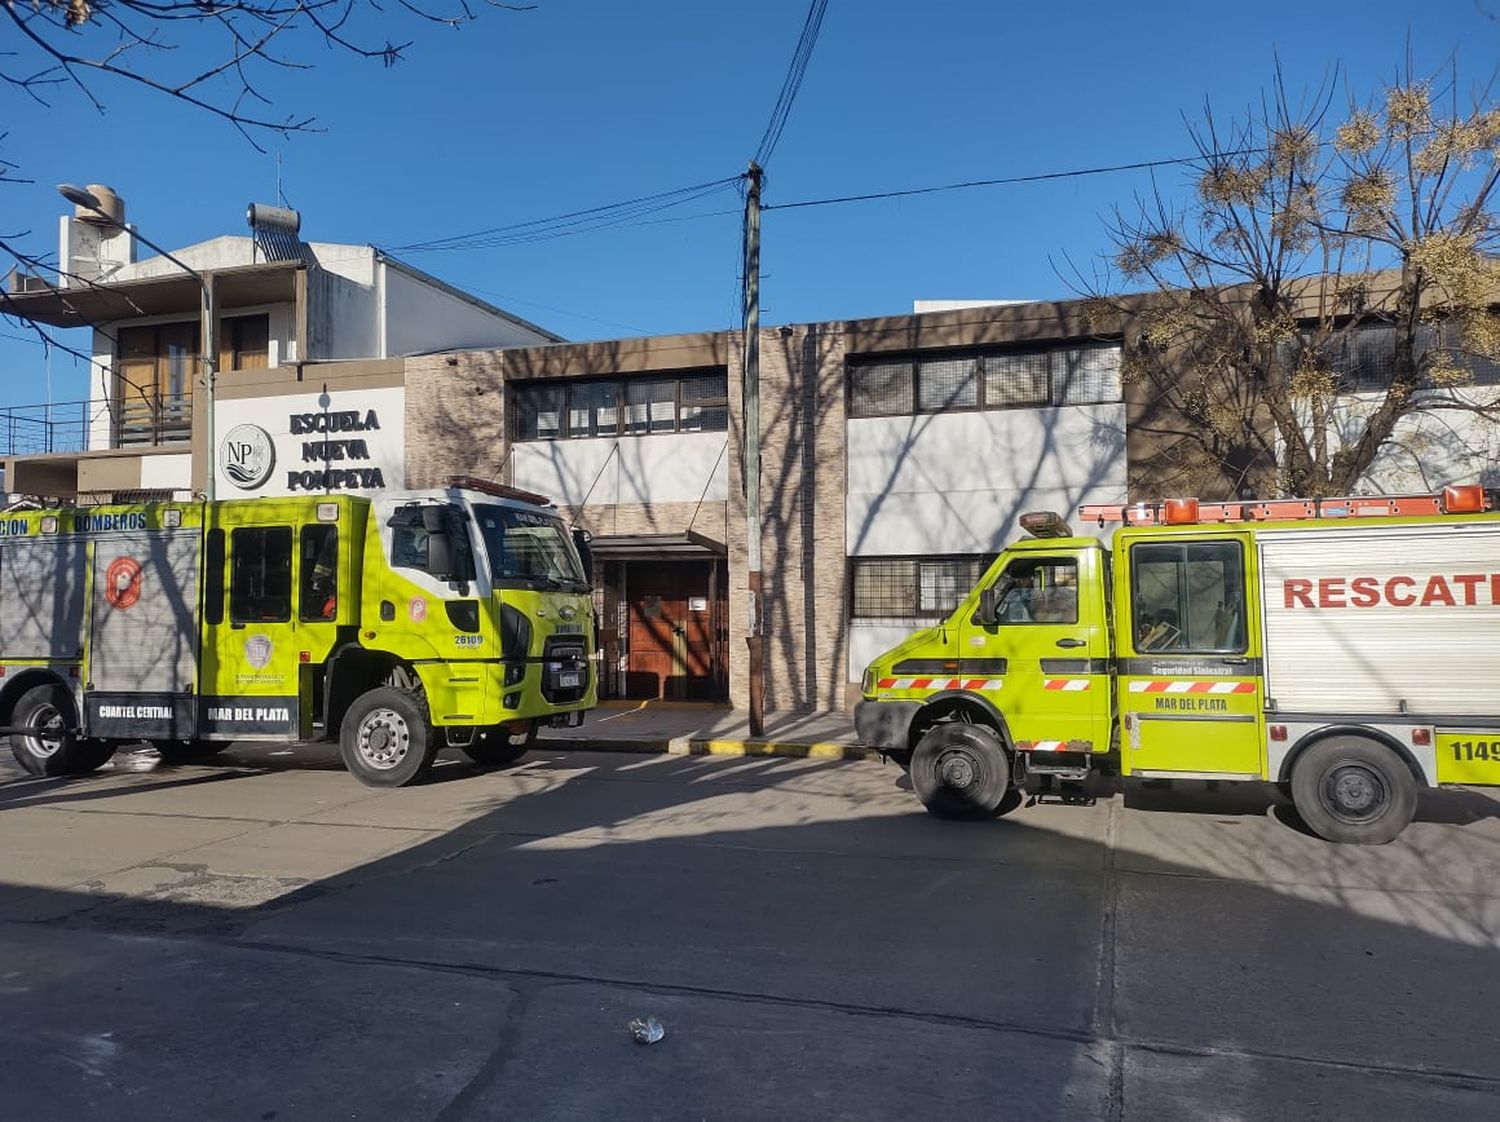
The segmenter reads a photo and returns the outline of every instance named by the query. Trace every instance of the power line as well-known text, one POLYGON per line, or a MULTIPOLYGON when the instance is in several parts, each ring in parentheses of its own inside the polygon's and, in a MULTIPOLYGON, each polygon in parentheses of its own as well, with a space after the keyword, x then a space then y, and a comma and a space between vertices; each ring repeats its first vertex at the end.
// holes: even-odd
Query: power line
POLYGON ((691 202, 724 189, 738 180, 737 175, 716 180, 570 212, 546 218, 514 223, 447 237, 391 247, 392 252, 412 253, 493 248, 541 240, 620 225, 636 219, 691 202))
MULTIPOLYGON (((971 188, 1065 179, 1153 168, 1201 163, 1209 157, 1199 155, 1027 175, 968 181, 948 184, 776 204, 766 204, 765 210, 792 209, 929 194, 971 188)), ((1214 159, 1252 153, 1258 150, 1248 149, 1233 152, 1213 153, 1214 159)))
POLYGON ((795 50, 772 113, 755 154, 754 161, 763 167, 767 164, 781 137, 804 76, 819 34, 827 5, 827 0, 812 0, 795 50))

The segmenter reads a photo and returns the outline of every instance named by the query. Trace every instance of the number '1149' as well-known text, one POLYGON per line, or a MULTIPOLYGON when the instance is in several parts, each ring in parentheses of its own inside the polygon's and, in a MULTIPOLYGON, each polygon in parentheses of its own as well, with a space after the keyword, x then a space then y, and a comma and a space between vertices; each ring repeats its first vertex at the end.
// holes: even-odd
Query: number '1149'
POLYGON ((1500 763, 1500 741, 1491 742, 1483 741, 1464 741, 1452 743, 1455 761, 1488 761, 1500 763))

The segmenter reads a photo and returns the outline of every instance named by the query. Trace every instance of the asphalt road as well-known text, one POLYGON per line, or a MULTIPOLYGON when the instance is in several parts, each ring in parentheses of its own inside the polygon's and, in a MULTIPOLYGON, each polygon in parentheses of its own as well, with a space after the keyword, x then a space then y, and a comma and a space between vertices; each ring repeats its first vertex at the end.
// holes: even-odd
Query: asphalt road
POLYGON ((943 823, 924 814, 896 767, 875 763, 582 754, 545 749, 510 771, 483 773, 454 760, 425 787, 380 793, 358 786, 323 749, 295 753, 235 750, 211 765, 164 769, 143 754, 81 781, 33 781, 0 764, 0 1114, 9 1122, 37 1119, 689 1119, 978 1117, 1032 1119, 1493 1119, 1500 1115, 1500 800, 1472 791, 1431 796, 1399 842, 1375 849, 1335 847, 1308 836, 1259 789, 1141 789, 1091 807, 1032 806, 991 824, 943 823), (653 1014, 667 1030, 660 1044, 636 1045, 626 1023, 653 1014))

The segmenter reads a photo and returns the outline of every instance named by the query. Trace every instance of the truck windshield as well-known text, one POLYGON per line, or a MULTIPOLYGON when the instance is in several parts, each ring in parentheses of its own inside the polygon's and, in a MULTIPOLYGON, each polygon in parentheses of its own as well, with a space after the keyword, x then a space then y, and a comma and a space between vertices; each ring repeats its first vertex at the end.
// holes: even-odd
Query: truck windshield
POLYGON ((588 586, 569 533, 559 520, 537 513, 489 504, 475 504, 474 513, 489 556, 494 586, 499 587, 546 588, 585 592, 588 586))

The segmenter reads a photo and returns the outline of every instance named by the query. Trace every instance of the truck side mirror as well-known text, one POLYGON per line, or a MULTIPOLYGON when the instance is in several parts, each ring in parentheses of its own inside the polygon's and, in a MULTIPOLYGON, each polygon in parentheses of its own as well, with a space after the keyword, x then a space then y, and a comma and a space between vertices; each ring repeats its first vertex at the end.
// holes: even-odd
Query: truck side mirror
POLYGON ((427 539, 427 571, 439 580, 447 580, 454 570, 453 548, 450 536, 445 532, 430 532, 427 539))
POLYGON ((999 605, 1005 590, 999 581, 981 590, 978 607, 973 620, 981 625, 990 626, 998 623, 998 613, 999 605))
POLYGON ((583 568, 584 578, 587 583, 592 584, 593 576, 593 560, 591 546, 592 534, 584 529, 574 527, 572 531, 572 538, 583 568))

